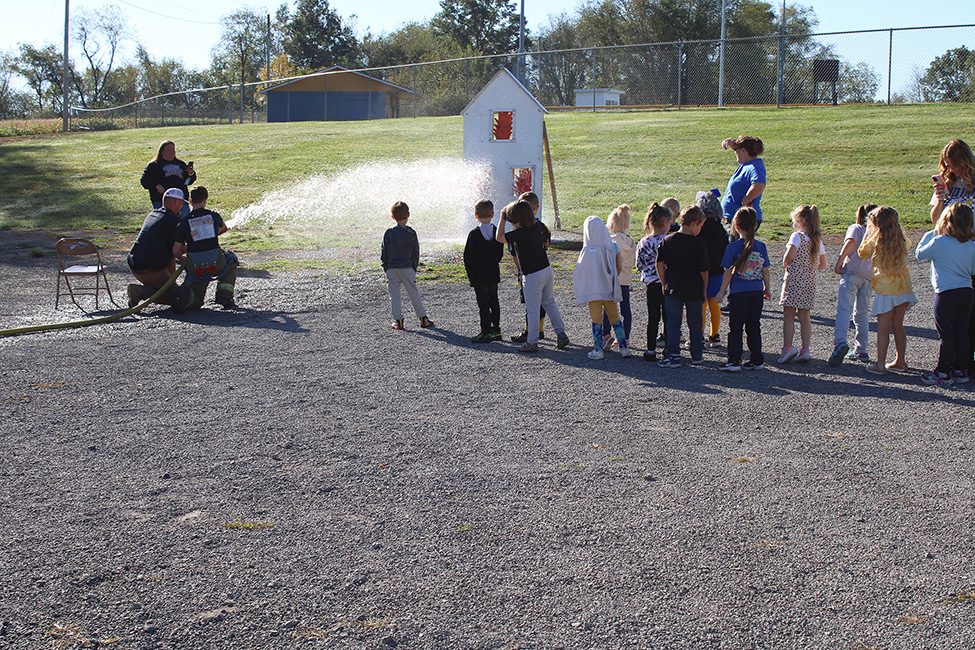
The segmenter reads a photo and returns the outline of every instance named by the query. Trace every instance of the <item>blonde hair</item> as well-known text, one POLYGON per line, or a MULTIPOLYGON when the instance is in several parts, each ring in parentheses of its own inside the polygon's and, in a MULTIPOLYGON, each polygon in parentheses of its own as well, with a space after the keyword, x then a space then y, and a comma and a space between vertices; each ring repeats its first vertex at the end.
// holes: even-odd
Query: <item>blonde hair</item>
POLYGON ((650 206, 644 220, 644 231, 646 235, 652 234, 654 225, 660 225, 666 220, 672 219, 672 212, 666 207, 657 202, 653 202, 650 206))
POLYGON ((963 243, 975 239, 975 224, 973 224, 973 208, 964 203, 954 203, 943 211, 935 228, 936 234, 950 236, 963 243))
POLYGON ((621 204, 611 212, 607 220, 606 224, 611 233, 624 233, 628 231, 630 227, 632 212, 630 208, 627 204, 621 204))
POLYGON ((819 211, 816 205, 800 205, 793 210, 790 216, 794 222, 799 222, 805 229, 805 233, 811 240, 810 258, 814 264, 820 255, 820 246, 822 239, 819 211))
POLYGON ((969 146, 963 140, 955 139, 948 143, 942 151, 940 161, 940 169, 945 182, 949 189, 955 181, 960 180, 965 184, 966 188, 975 188, 975 156, 969 146), (957 177, 952 173, 947 164, 949 160, 957 167, 962 168, 962 177, 957 177))
POLYGON ((876 243, 873 259, 874 265, 881 270, 888 272, 898 269, 904 265, 907 257, 907 251, 906 238, 900 225, 897 211, 893 208, 888 206, 880 206, 869 213, 870 226, 863 243, 876 243))
POLYGON ((681 210, 679 201, 673 197, 669 197, 662 200, 660 204, 666 208, 671 212, 674 219, 677 219, 681 210))

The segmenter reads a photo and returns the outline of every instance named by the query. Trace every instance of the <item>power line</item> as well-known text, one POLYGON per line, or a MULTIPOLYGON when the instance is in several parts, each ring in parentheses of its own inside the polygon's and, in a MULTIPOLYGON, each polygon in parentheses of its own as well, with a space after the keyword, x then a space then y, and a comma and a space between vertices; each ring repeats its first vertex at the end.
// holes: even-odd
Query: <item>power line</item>
POLYGON ((173 20, 190 23, 206 25, 219 25, 222 24, 218 22, 200 21, 176 17, 176 16, 161 13, 150 10, 131 3, 124 0, 117 0, 121 3, 136 9, 138 9, 147 13, 173 20))

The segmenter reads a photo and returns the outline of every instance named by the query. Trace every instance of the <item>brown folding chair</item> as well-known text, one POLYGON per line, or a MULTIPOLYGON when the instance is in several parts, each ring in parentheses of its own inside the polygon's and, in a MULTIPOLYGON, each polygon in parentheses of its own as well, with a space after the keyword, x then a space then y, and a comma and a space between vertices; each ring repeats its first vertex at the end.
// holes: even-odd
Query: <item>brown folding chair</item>
POLYGON ((77 238, 62 238, 57 242, 56 247, 60 267, 58 271, 56 301, 55 309, 59 305, 61 281, 63 278, 73 302, 80 308, 75 295, 93 295, 95 299, 95 306, 98 310, 98 299, 99 293, 102 289, 106 290, 112 303, 119 306, 114 300, 107 279, 106 268, 101 259, 98 248, 89 240, 77 238), (83 286, 73 285, 72 280, 77 283, 79 279, 85 277, 95 277, 94 285, 83 286), (66 262, 75 262, 79 262, 66 267, 66 262), (104 279, 104 287, 101 286, 104 279), (80 258, 75 260, 69 258, 80 258))

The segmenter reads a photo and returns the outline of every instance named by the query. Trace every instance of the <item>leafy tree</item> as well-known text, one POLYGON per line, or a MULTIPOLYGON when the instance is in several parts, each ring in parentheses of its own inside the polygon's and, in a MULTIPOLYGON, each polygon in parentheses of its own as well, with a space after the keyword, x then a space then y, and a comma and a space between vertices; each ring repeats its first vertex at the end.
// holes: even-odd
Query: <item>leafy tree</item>
POLYGON ((0 52, 0 119, 8 119, 16 117, 22 117, 29 112, 32 101, 31 97, 25 93, 17 91, 12 85, 12 79, 15 73, 13 68, 14 62, 14 56, 8 52, 0 52))
MULTIPOLYGON (((588 73, 591 68, 590 58, 586 53, 575 51, 566 51, 535 57, 536 72, 538 80, 538 98, 541 103, 548 105, 574 105, 574 90, 590 85, 588 73)), ((549 19, 549 24, 541 29, 536 41, 538 49, 542 51, 573 50, 583 46, 582 35, 578 25, 564 13, 549 19)))
POLYGON ((295 67, 304 71, 314 71, 338 64, 352 67, 361 57, 361 47, 351 26, 343 25, 342 19, 329 5, 328 0, 299 0, 295 11, 284 24, 284 50, 295 67))
POLYGON ((36 100, 36 108, 40 111, 49 110, 53 113, 57 114, 61 112, 63 68, 63 52, 55 45, 48 45, 42 48, 38 48, 28 44, 20 44, 20 54, 13 59, 12 70, 24 78, 28 86, 34 93, 36 100))
POLYGON ((839 69, 839 80, 838 89, 839 101, 843 103, 873 103, 880 85, 878 76, 871 66, 864 62, 853 65, 845 61, 841 61, 839 69))
POLYGON ((113 5, 108 5, 93 12, 82 8, 75 18, 74 27, 74 36, 81 50, 81 54, 86 63, 86 67, 80 74, 72 70, 72 80, 80 102, 83 108, 102 107, 105 103, 104 95, 115 65, 119 47, 127 37, 126 23, 117 7, 113 5))
POLYGON ((516 7, 514 0, 440 0, 441 11, 436 14, 430 23, 435 35, 453 41, 461 48, 488 55, 516 52, 518 48, 520 25, 520 12, 516 7))
MULTIPOLYGON (((212 49, 209 79, 214 85, 244 84, 259 81, 266 62, 266 17, 249 9, 242 9, 221 18, 222 30, 220 43, 212 49)), ((253 99, 254 90, 245 94, 253 99)))
POLYGON ((928 102, 975 102, 975 52, 963 46, 950 50, 933 60, 919 81, 921 99, 928 102))

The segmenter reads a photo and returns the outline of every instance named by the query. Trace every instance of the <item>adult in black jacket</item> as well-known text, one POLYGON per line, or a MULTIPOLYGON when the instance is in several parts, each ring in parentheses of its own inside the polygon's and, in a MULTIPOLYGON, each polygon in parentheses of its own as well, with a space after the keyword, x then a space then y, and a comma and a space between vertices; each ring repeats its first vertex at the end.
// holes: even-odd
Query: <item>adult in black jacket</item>
MULTIPOLYGON (((149 191, 150 200, 154 209, 162 207, 162 197, 166 190, 172 188, 177 188, 181 191, 184 201, 189 200, 188 186, 196 181, 196 176, 192 162, 188 164, 177 158, 175 154, 175 144, 171 141, 165 141, 160 144, 156 157, 147 164, 140 181, 142 186, 149 191)), ((180 216, 185 216, 189 211, 188 204, 184 203, 180 216)))

